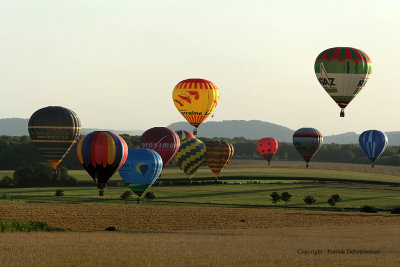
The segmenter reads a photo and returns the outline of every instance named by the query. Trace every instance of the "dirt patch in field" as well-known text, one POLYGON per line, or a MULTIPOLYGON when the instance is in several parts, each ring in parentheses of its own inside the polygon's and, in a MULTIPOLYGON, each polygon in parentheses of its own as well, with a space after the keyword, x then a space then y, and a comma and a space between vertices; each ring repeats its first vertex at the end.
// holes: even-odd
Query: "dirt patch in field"
POLYGON ((369 225, 400 225, 400 217, 393 215, 383 215, 352 213, 300 211, 264 209, 194 207, 135 205, 73 204, 43 203, 22 203, 0 202, 0 218, 27 221, 39 221, 47 223, 52 226, 56 226, 75 231, 101 231, 108 227, 113 226, 118 230, 133 231, 137 230, 154 231, 199 230, 224 229, 261 229, 285 227, 336 226, 369 225))

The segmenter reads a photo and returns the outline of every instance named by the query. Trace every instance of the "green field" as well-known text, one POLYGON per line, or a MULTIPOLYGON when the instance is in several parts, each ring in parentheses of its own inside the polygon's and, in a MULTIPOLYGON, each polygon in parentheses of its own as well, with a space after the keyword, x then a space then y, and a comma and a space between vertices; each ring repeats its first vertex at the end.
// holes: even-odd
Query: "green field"
MULTIPOLYGON (((242 178, 260 179, 264 178, 277 180, 282 179, 308 178, 313 179, 340 179, 364 181, 375 181, 393 183, 400 183, 400 176, 359 172, 353 171, 329 170, 313 169, 281 168, 231 168, 223 171, 220 175, 220 180, 229 179, 239 180, 242 178)), ((184 173, 178 168, 170 168, 168 169, 164 169, 159 179, 161 180, 166 179, 185 179, 186 177, 184 173)), ((207 167, 201 167, 196 173, 193 180, 206 178, 209 179, 214 179, 210 171, 207 167)), ((85 181, 92 180, 88 174, 84 171, 78 170, 69 171, 70 175, 81 181, 85 181)), ((117 172, 110 180, 123 181, 117 172)), ((0 176, 4 172, 10 173, 8 171, 1 171, 0 176)))
MULTIPOLYGON (((356 209, 363 205, 370 205, 380 209, 390 209, 396 207, 400 207, 400 191, 396 189, 373 187, 347 187, 341 184, 319 184, 307 183, 299 184, 295 183, 291 184, 287 183, 267 183, 265 184, 243 184, 239 185, 229 184, 204 185, 152 187, 150 190, 155 193, 156 199, 153 203, 158 204, 203 205, 219 205, 237 207, 264 207, 273 206, 269 196, 271 192, 277 191, 278 193, 289 192, 292 196, 291 201, 287 203, 289 207, 309 207, 303 201, 304 196, 310 194, 318 200, 312 207, 330 207, 327 203, 328 198, 333 194, 339 194, 343 200, 335 205, 338 207, 356 209)), ((118 197, 129 188, 123 187, 108 187, 105 192, 105 197, 99 197, 97 189, 94 184, 93 187, 67 187, 63 188, 65 196, 59 197, 55 197, 54 195, 57 188, 52 187, 46 188, 28 188, 0 189, 0 197, 3 196, 3 201, 9 201, 10 196, 13 201, 43 201, 75 203, 110 203, 119 204, 123 203, 118 197)), ((136 204, 136 202, 133 198, 129 203, 136 204)), ((282 202, 277 206, 285 206, 282 202)))
MULTIPOLYGON (((200 184, 204 179, 213 180, 208 169, 201 167, 192 180, 198 184, 186 185, 152 186, 151 190, 157 196, 153 204, 198 205, 212 205, 242 207, 271 207, 270 194, 275 191, 279 193, 288 192, 292 195, 291 201, 287 203, 288 208, 302 208, 310 207, 303 202, 305 195, 311 194, 317 201, 312 207, 326 208, 331 207, 326 203, 332 194, 339 194, 343 200, 335 206, 347 209, 357 209, 363 205, 370 205, 380 209, 388 210, 400 206, 400 178, 396 176, 357 172, 333 170, 277 168, 234 168, 225 170, 221 175, 221 179, 225 184, 200 184), (242 184, 233 184, 234 181, 240 181, 242 184), (252 184, 258 180, 261 184, 252 184), (377 182, 389 184, 373 184, 377 182)), ((5 201, 49 201, 75 203, 123 203, 118 197, 129 188, 122 186, 122 181, 117 172, 110 180, 114 184, 120 182, 121 186, 110 186, 106 189, 104 197, 99 197, 97 188, 92 180, 85 171, 75 170, 68 172, 79 181, 94 186, 67 187, 63 188, 65 196, 55 197, 56 187, 40 188, 0 188, 0 198, 5 201)), ((188 181, 180 169, 165 169, 160 179, 163 183, 174 180, 182 182, 188 181)), ((1 171, 0 176, 8 175, 12 176, 12 171, 1 171)), ((135 198, 131 198, 130 204, 136 204, 135 198)), ((286 203, 280 202, 277 206, 283 207, 286 203)))

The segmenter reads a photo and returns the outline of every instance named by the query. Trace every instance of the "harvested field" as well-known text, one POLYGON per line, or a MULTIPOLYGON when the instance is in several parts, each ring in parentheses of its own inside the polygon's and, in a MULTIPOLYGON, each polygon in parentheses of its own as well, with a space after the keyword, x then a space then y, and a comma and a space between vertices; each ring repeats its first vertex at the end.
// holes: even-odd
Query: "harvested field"
POLYGON ((0 202, 0 218, 27 221, 41 221, 50 225, 74 231, 101 231, 108 227, 113 226, 122 231, 134 231, 138 230, 149 231, 209 230, 254 229, 261 229, 291 227, 336 226, 377 225, 400 225, 400 217, 394 215, 335 212, 300 211, 273 209, 220 208, 212 207, 187 207, 138 205, 76 204, 42 203, 22 203, 0 202))
POLYGON ((49 233, 2 233, 0 245, 0 263, 4 266, 139 266, 398 266, 400 246, 400 229, 397 225, 387 226, 372 226, 291 227, 285 228, 189 231, 145 232, 141 231, 129 232, 81 232, 49 233))

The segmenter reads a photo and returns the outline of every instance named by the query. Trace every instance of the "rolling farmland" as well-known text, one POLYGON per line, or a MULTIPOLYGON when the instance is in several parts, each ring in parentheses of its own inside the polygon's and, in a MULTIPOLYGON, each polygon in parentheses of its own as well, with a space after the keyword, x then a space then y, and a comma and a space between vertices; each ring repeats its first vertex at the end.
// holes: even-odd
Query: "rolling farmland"
MULTIPOLYGON (((312 163, 310 169, 305 169, 303 162, 274 162, 268 169, 263 161, 233 161, 231 166, 222 173, 221 180, 227 184, 202 184, 203 179, 211 178, 211 172, 203 166, 193 179, 198 185, 167 185, 155 186, 150 189, 157 197, 153 203, 145 201, 139 204, 133 199, 126 204, 118 197, 129 188, 121 186, 111 186, 106 189, 104 197, 99 197, 95 185, 63 188, 65 195, 61 197, 54 197, 55 187, 41 188, 20 188, 0 189, 0 196, 5 196, 0 202, 0 218, 24 221, 39 221, 65 229, 67 233, 2 233, 0 259, 4 266, 34 265, 38 266, 61 265, 77 265, 100 266, 112 264, 116 266, 130 265, 185 266, 189 264, 196 266, 219 265, 223 266, 308 265, 334 266, 339 263, 350 266, 359 265, 395 265, 397 258, 400 220, 398 216, 390 214, 388 210, 400 206, 399 168, 377 166, 373 169, 367 165, 312 163), (292 193, 292 199, 287 204, 280 202, 276 207, 271 203, 269 195, 272 191, 292 193), (328 250, 345 250, 378 251, 378 254, 330 254, 328 250), (340 194, 343 200, 335 205, 343 211, 335 211, 325 201, 333 194, 340 194), (359 213, 358 208, 362 205, 371 205, 381 210, 376 214, 359 213), (316 204, 310 207, 303 202, 303 196, 311 193, 317 200, 316 204), (96 255, 90 248, 104 243, 108 244, 106 251, 96 255), (6 251, 24 250, 24 257, 15 254, 11 255, 6 251), (116 232, 105 232, 106 227, 115 227, 116 232), (242 181, 239 185, 232 184, 234 180, 242 181), (37 260, 38 253, 46 255, 37 260), (121 245, 131 251, 120 250, 121 245), (153 255, 155 249, 158 253, 153 255)), ((178 169, 165 169, 162 175, 162 181, 187 181, 178 169)), ((91 182, 84 171, 70 171, 71 175, 84 182, 91 182)), ((111 180, 120 181, 116 174, 111 180)))

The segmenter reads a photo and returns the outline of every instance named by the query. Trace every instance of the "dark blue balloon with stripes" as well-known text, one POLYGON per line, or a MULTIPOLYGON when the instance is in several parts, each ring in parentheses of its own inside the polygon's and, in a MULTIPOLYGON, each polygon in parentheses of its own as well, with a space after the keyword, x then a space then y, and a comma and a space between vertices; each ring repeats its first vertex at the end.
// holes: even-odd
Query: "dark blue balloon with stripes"
POLYGON ((362 133, 359 138, 359 143, 361 148, 370 160, 373 168, 375 160, 384 152, 387 146, 388 140, 386 134, 378 130, 367 130, 362 133))

